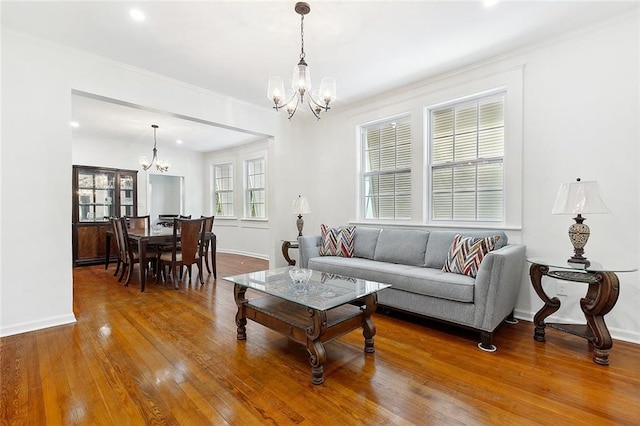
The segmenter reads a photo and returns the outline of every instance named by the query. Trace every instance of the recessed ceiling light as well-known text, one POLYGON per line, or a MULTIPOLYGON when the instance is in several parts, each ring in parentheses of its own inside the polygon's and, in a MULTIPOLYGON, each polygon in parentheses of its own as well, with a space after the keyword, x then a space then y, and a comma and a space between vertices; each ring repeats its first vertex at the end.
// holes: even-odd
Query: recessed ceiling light
POLYGON ((75 121, 72 121, 69 123, 71 127, 75 128, 79 127, 79 123, 75 121))
POLYGON ((137 9, 131 9, 129 13, 130 17, 134 20, 138 22, 141 22, 145 20, 145 16, 143 12, 141 10, 137 9))
POLYGON ((488 7, 487 8, 495 6, 498 2, 498 0, 484 0, 483 3, 484 7, 488 7))
POLYGON ((184 142, 182 140, 178 139, 176 141, 177 144, 181 144, 184 142))

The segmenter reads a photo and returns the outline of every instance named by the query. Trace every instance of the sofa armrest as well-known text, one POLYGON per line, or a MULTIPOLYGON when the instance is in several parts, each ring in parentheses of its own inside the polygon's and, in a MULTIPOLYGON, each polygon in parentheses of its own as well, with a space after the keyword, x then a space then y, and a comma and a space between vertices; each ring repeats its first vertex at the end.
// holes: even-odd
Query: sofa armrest
POLYGON ((522 278, 522 274, 525 262, 525 246, 518 244, 510 244, 500 249, 488 253, 482 261, 476 278, 474 300, 476 307, 475 325, 481 330, 492 331, 514 310, 522 278))
POLYGON ((300 268, 307 268, 309 259, 320 256, 319 254, 321 243, 321 235, 315 236, 303 236, 299 237, 299 258, 298 262, 300 268))

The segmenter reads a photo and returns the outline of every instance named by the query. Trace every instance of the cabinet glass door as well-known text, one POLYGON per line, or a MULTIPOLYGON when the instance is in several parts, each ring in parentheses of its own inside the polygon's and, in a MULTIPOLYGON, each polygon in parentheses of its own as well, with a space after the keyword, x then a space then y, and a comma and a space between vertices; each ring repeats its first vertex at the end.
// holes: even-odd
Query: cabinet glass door
POLYGON ((120 191, 120 217, 129 216, 134 216, 134 181, 133 176, 129 175, 125 175, 121 174, 119 177, 120 191))
POLYGON ((115 173, 111 172, 78 171, 78 217, 80 222, 89 222, 104 221, 113 215, 113 203, 114 193, 115 173))

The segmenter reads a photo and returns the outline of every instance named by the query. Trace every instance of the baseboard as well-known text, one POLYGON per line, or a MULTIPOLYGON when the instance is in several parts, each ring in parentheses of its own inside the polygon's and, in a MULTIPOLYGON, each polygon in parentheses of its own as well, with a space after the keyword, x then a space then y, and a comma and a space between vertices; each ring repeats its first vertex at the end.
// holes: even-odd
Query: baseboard
MULTIPOLYGON (((612 337, 612 338, 623 341, 638 344, 640 344, 640 332, 607 326, 612 337)), ((516 318, 532 322, 535 314, 535 312, 524 311, 516 309, 513 314, 516 318)), ((572 324, 580 324, 574 320, 573 320, 552 315, 549 318, 550 322, 554 322, 572 324)))
POLYGON ((22 323, 0 328, 0 337, 4 337, 39 330, 51 327, 75 323, 76 321, 75 315, 72 313, 70 314, 53 317, 22 323))
POLYGON ((217 248, 217 253, 223 253, 240 255, 250 257, 256 258, 268 261, 270 260, 268 256, 261 254, 242 251, 237 250, 221 249, 217 248))

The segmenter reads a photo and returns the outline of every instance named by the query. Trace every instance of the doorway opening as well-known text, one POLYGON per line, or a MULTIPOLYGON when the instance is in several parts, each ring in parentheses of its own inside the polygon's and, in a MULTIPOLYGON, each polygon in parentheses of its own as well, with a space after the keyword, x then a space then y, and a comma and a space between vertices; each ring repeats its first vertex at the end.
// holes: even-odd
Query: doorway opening
POLYGON ((148 198, 149 212, 152 224, 156 224, 160 215, 179 215, 184 214, 184 177, 180 176, 173 176, 150 174, 148 177, 148 198))

